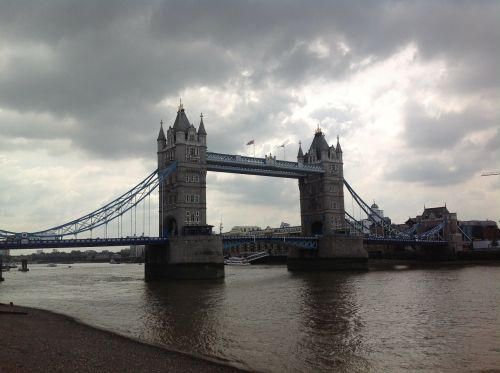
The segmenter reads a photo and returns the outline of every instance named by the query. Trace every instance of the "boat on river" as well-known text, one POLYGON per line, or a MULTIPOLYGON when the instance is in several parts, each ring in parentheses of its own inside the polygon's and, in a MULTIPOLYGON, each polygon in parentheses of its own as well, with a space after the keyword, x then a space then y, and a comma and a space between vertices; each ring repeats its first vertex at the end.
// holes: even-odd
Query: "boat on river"
POLYGON ((225 265, 242 266, 246 266, 250 265, 249 261, 246 258, 242 257, 230 257, 226 259, 224 259, 224 263, 225 265))

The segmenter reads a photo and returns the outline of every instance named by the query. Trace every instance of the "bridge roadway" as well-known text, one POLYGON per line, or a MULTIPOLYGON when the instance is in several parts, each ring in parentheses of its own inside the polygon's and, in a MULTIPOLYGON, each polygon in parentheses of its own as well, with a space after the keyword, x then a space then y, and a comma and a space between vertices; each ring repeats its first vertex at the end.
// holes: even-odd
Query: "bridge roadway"
POLYGON ((103 246, 101 247, 122 246, 136 245, 159 244, 163 244, 168 242, 168 238, 158 237, 126 237, 124 238, 104 238, 72 239, 50 240, 27 240, 22 242, 14 241, 0 241, 0 250, 5 249, 31 249, 54 248, 88 247, 96 247, 103 246))
MULTIPOLYGON (((46 240, 28 240, 23 242, 6 240, 0 241, 0 250, 25 249, 60 248, 83 247, 107 247, 118 246, 141 245, 156 245, 168 243, 169 237, 126 237, 124 238, 101 238, 46 240)), ((311 250, 317 250, 319 237, 300 237, 295 236, 281 237, 234 236, 226 236, 222 238, 224 248, 229 249, 245 243, 268 242, 279 243, 311 250)), ((431 246, 446 246, 448 241, 426 240, 394 239, 379 237, 365 237, 363 240, 364 244, 385 244, 431 246)))

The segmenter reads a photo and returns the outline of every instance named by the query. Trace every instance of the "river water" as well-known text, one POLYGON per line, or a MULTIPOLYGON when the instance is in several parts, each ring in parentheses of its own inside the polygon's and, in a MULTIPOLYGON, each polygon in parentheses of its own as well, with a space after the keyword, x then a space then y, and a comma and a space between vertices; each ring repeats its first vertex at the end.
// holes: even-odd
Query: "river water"
POLYGON ((387 271, 311 273, 290 273, 283 265, 236 267, 226 267, 226 279, 217 281, 183 281, 145 284, 142 264, 76 264, 52 267, 32 264, 27 274, 13 270, 4 274, 6 281, 0 284, 0 302, 38 307, 72 316, 88 324, 172 349, 227 362, 245 369, 268 372, 379 371, 437 371, 454 372, 477 371, 500 368, 500 266, 478 266, 411 269, 403 267, 387 271))

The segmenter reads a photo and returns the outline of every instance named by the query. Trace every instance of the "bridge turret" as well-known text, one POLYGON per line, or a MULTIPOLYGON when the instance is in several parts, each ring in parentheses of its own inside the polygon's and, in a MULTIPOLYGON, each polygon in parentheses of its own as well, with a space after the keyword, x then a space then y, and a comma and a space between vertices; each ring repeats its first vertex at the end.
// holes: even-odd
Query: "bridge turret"
POLYGON ((207 134, 204 125, 203 119, 203 115, 201 112, 200 117, 200 122, 197 134, 198 135, 198 139, 200 143, 206 146, 206 136, 207 134))
POLYGON ((342 153, 343 153, 341 148, 339 140, 339 136, 337 134, 337 140, 336 151, 336 155, 338 159, 342 162, 342 153))
POLYGON ((163 125, 163 121, 161 119, 160 124, 161 124, 159 134, 157 140, 157 150, 158 152, 162 150, 166 147, 166 139, 163 128, 162 123, 163 125))
POLYGON ((299 165, 302 165, 304 162, 304 155, 301 147, 301 143, 299 140, 299 148, 297 158, 299 165))
POLYGON ((157 140, 157 152, 158 168, 160 169, 166 167, 165 164, 164 166, 165 160, 164 151, 167 145, 167 140, 166 140, 163 128, 163 122, 161 119, 160 123, 160 127, 159 134, 157 140))

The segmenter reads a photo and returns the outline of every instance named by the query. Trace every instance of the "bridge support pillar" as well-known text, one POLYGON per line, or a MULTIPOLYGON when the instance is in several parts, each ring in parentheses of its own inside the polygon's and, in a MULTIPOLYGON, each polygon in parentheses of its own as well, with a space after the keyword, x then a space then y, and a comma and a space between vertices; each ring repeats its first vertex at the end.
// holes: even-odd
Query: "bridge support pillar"
POLYGON ((215 279, 224 277, 224 268, 222 246, 222 241, 220 237, 214 236, 180 236, 171 239, 167 245, 149 245, 146 247, 145 264, 145 277, 146 281, 162 279, 215 279))
POLYGON ((293 271, 324 271, 347 270, 368 270, 368 254, 363 245, 363 239, 360 237, 356 237, 340 235, 328 235, 320 238, 318 244, 318 250, 314 251, 309 249, 291 248, 289 250, 287 262, 288 270, 293 271))

